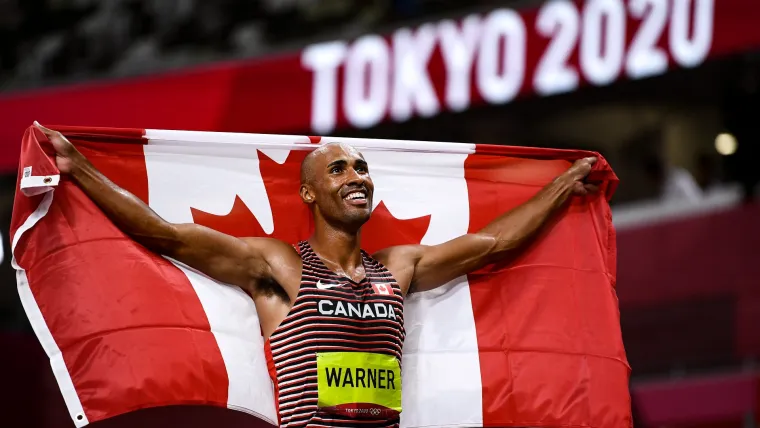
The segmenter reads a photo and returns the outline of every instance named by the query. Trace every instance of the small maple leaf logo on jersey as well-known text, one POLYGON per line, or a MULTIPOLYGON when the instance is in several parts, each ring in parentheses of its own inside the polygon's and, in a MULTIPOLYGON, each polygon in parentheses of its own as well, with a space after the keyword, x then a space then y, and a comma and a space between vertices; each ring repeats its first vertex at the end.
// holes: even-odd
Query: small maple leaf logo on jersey
MULTIPOLYGON (((273 215, 274 229, 271 235, 267 234, 249 208, 240 197, 236 196, 231 211, 225 215, 215 215, 193 208, 191 210, 194 222, 227 234, 238 237, 273 237, 289 243, 295 243, 308 237, 314 228, 308 208, 301 200, 299 195, 301 162, 308 152, 295 150, 290 152, 285 162, 280 164, 259 151, 260 172, 266 189, 273 215)), ((430 221, 430 216, 401 220, 394 217, 386 207, 381 201, 362 230, 362 247, 371 254, 378 250, 395 245, 420 243, 428 228, 430 221)))
POLYGON ((375 294, 384 295, 392 295, 393 293, 392 287, 388 284, 386 284, 372 283, 372 287, 375 293, 375 294))

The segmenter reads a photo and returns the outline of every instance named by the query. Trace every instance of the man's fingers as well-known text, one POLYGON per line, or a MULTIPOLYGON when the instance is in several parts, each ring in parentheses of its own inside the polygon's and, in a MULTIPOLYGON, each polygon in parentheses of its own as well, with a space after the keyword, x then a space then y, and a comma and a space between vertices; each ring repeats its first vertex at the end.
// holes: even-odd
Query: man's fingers
POLYGON ((595 184, 590 184, 586 183, 588 184, 584 184, 584 188, 587 192, 592 193, 597 193, 599 190, 599 186, 595 184))
POLYGON ((52 130, 43 126, 36 121, 35 120, 34 126, 41 130, 46 136, 52 145, 54 149, 59 155, 64 156, 69 156, 73 147, 71 144, 60 132, 52 130))
POLYGON ((587 157, 576 161, 571 169, 570 173, 573 175, 574 179, 579 180, 584 178, 590 173, 593 164, 597 161, 597 157, 587 157))
POLYGON ((589 167, 593 165, 598 161, 598 157, 587 157, 585 158, 579 159, 573 164, 576 166, 583 166, 583 167, 587 166, 589 167))
POLYGON ((34 126, 41 130, 41 131, 47 135, 50 135, 54 133, 55 132, 43 126, 37 121, 35 120, 33 124, 34 124, 34 126))
POLYGON ((45 127, 40 124, 36 121, 34 121, 34 126, 35 126, 43 132, 51 141, 51 142, 55 139, 63 139, 63 135, 58 132, 45 127))

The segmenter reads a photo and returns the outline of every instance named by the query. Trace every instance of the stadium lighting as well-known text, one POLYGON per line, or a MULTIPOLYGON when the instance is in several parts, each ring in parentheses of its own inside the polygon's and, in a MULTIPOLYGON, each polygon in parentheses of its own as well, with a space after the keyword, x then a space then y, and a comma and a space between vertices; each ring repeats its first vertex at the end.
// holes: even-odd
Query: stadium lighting
POLYGON ((731 155, 735 153, 738 145, 736 138, 730 133, 721 133, 716 137, 715 142, 715 147, 718 153, 724 156, 731 155))

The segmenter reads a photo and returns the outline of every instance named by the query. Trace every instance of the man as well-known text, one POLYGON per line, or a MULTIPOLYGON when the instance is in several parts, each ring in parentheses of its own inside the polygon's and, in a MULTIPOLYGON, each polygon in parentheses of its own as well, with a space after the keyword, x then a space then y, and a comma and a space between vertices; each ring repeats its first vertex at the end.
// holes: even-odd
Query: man
POLYGON ((144 203, 108 180, 62 135, 36 124, 55 147, 57 168, 77 183, 116 225, 145 247, 184 263, 221 282, 239 286, 252 296, 261 323, 270 373, 274 382, 280 426, 375 427, 397 426, 401 409, 401 354, 404 337, 403 300, 407 292, 431 290, 518 250, 572 194, 581 195, 596 191, 596 186, 583 182, 596 159, 588 157, 577 162, 525 204, 497 218, 480 231, 434 246, 410 245, 387 248, 371 256, 360 250, 360 230, 370 217, 374 187, 366 160, 353 147, 332 143, 313 150, 302 163, 300 197, 310 208, 314 219, 314 234, 296 247, 271 238, 235 238, 195 224, 168 224, 144 203))

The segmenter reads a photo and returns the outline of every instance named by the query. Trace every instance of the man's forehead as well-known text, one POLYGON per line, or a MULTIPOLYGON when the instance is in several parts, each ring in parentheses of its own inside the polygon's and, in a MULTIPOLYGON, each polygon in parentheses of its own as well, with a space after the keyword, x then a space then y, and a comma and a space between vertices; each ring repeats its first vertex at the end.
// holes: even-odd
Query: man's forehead
POLYGON ((338 159, 346 159, 357 158, 364 159, 363 155, 355 148, 345 143, 329 143, 315 150, 315 155, 327 164, 338 159))

